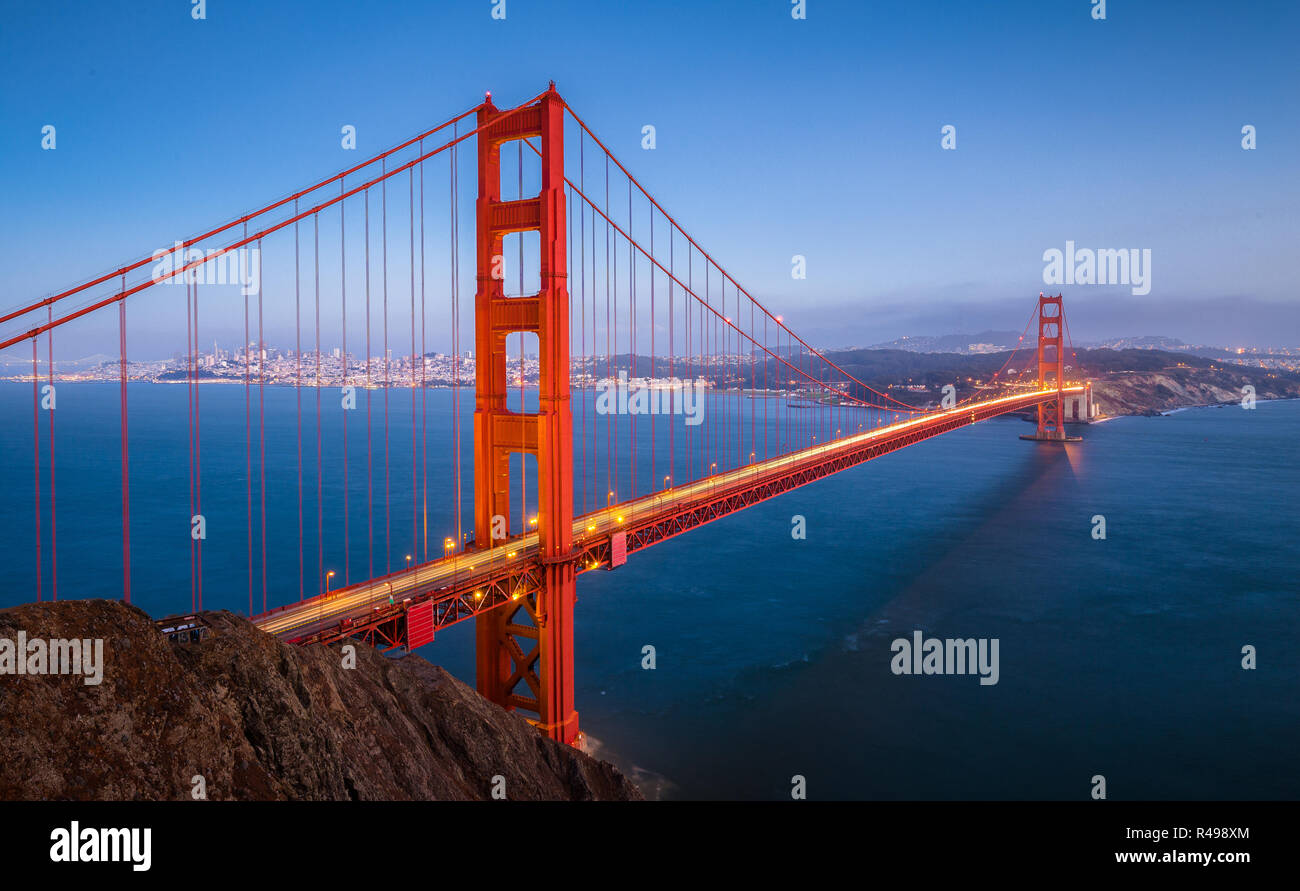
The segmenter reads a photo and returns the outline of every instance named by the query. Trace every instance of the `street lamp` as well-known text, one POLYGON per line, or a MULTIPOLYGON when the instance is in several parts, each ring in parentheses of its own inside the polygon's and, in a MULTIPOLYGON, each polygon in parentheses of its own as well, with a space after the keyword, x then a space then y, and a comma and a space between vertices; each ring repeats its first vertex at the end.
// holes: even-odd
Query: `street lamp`
POLYGON ((669 487, 670 488, 669 484, 671 479, 671 475, 666 475, 663 480, 663 486, 666 491, 669 487))
POLYGON ((330 580, 336 575, 336 571, 331 570, 326 573, 326 584, 325 593, 328 594, 330 589, 330 580))

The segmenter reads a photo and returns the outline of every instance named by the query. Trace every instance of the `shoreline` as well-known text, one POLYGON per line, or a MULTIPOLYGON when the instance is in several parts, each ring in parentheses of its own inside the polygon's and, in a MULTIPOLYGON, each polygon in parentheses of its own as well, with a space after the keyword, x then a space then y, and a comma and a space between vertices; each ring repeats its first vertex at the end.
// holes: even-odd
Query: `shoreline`
MULTIPOLYGON (((1120 417, 1151 417, 1166 416, 1191 409, 1229 406, 1241 404, 1236 398, 1217 402, 1195 402, 1164 409, 1149 408, 1109 413, 1089 423, 1094 424, 1120 417)), ((224 378, 200 378, 192 381, 184 379, 172 380, 128 379, 129 384, 151 384, 165 386, 196 384, 208 384, 238 386, 246 384, 244 380, 224 378)), ((347 383, 358 390, 406 390, 410 389, 449 390, 458 389, 446 383, 418 385, 396 383, 387 387, 372 384, 368 387, 361 383, 347 383)), ((796 391, 752 390, 747 388, 738 391, 742 397, 753 399, 775 399, 794 398, 801 395, 796 391)), ((82 379, 56 376, 52 379, 56 383, 120 385, 120 378, 82 379)), ((315 382, 305 382, 301 385, 291 382, 261 382, 249 379, 247 386, 317 389, 315 382)), ((42 376, 35 379, 28 377, 0 377, 0 384, 14 384, 22 386, 49 383, 51 379, 42 376)), ((1300 395, 1256 397, 1256 403, 1293 401, 1300 400, 1300 395)), ((318 385, 322 388, 345 386, 339 381, 323 382, 318 385)), ((570 388, 577 391, 598 390, 596 386, 587 387, 574 385, 570 388)), ((474 383, 460 383, 459 389, 473 389, 474 383)), ((523 390, 538 390, 537 384, 525 384, 523 390)), ((713 390, 714 394, 733 392, 728 390, 713 390)), ((512 383, 511 389, 521 389, 512 383)), ((820 400, 809 400, 815 404, 820 400)))

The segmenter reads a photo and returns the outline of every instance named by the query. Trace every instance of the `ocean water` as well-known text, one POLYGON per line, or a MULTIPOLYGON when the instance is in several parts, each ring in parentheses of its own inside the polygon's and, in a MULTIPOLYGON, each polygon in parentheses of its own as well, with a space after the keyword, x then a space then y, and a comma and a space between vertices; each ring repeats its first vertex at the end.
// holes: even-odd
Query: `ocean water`
MULTIPOLYGON (((1099 774, 1111 799, 1300 798, 1300 660, 1296 578, 1300 577, 1300 473, 1294 461, 1300 402, 1261 402, 1253 412, 1236 407, 1194 409, 1159 418, 1120 418, 1083 429, 1084 442, 1060 447, 1019 441, 1026 423, 1004 418, 960 430, 833 476, 632 556, 625 567, 580 576, 576 614, 577 696, 582 725, 597 752, 630 772, 652 796, 668 798, 788 798, 796 774, 815 799, 1087 799, 1099 774), (975 675, 894 675, 891 642, 916 630, 937 638, 997 638, 1000 681, 982 686, 975 675), (1258 668, 1242 669, 1244 646, 1256 648, 1258 668), (804 517, 807 539, 791 538, 793 517, 804 517), (1095 515, 1105 516, 1107 537, 1093 538, 1095 515), (645 646, 655 647, 655 669, 642 669, 645 646)), ((326 414, 320 483, 325 550, 316 550, 315 394, 304 390, 304 541, 301 573, 298 543, 297 395, 292 389, 266 388, 267 605, 317 591, 321 569, 359 580, 423 549, 423 474, 412 480, 410 394, 390 392, 390 524, 380 511, 372 549, 366 495, 364 407, 347 415, 350 453, 344 486, 340 413, 326 414), (346 549, 341 514, 345 499, 350 513, 346 549)), ((121 560, 117 388, 108 384, 61 384, 55 432, 60 596, 120 596, 121 560)), ((133 601, 159 616, 190 605, 187 394, 184 386, 130 386, 133 601)), ((203 386, 204 605, 249 612, 246 467, 253 468, 253 609, 262 608, 258 439, 246 458, 243 387, 203 386)), ((5 605, 29 600, 35 584, 30 386, 0 383, 0 458, 9 469, 0 501, 0 575, 5 605)), ((450 406, 447 391, 430 391, 415 416, 427 415, 431 552, 450 528, 450 406)), ((441 634, 420 654, 473 682, 473 628, 465 622, 441 634)), ((42 490, 43 592, 50 593, 48 488, 42 490)), ((472 400, 462 395, 462 441, 469 443, 472 400)), ((578 505, 595 502, 598 479, 575 497, 578 505)), ((679 440, 675 473, 688 476, 679 440)), ((376 426, 383 394, 371 393, 376 426)), ((607 447, 579 431, 594 453, 607 447)), ((260 416, 255 389, 248 412, 260 416)))

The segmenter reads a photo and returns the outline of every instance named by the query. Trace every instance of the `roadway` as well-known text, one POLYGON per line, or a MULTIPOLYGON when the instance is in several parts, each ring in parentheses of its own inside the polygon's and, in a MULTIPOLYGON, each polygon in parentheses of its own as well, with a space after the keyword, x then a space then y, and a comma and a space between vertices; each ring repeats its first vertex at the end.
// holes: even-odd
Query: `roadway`
MULTIPOLYGON (((679 514, 686 506, 715 498, 724 493, 752 488, 786 475, 793 469, 857 450, 878 440, 905 437, 922 427, 937 426, 977 410, 986 415, 990 409, 999 414, 1034 406, 1055 390, 1022 393, 922 415, 905 421, 846 436, 777 457, 716 474, 578 517, 572 522, 575 549, 610 537, 613 533, 651 523, 667 515, 679 514)), ((498 577, 514 568, 539 561, 539 535, 534 531, 489 548, 458 553, 272 610, 252 619, 262 630, 293 640, 338 624, 339 620, 366 618, 378 608, 435 592, 446 592, 449 596, 477 585, 482 578, 498 577)), ((1083 387, 1064 388, 1066 394, 1082 393, 1083 387)))

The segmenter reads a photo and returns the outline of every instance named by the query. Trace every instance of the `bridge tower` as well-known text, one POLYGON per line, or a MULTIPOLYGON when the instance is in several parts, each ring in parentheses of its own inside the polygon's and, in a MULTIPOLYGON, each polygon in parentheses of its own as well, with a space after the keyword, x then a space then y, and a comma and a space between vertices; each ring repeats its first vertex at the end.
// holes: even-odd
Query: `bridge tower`
POLYGON ((507 708, 534 712, 536 726, 549 737, 569 745, 577 741, 579 724, 574 699, 573 626, 575 567, 568 559, 572 545, 572 430, 566 254, 563 137, 564 105, 553 85, 537 102, 507 117, 492 105, 490 93, 478 113, 478 196, 476 206, 477 287, 475 301, 476 401, 474 422, 475 538, 482 548, 491 543, 495 517, 509 529, 510 507, 509 463, 511 453, 535 454, 537 463, 541 576, 533 591, 521 591, 509 605, 476 618, 477 688, 482 695, 507 708), (534 332, 538 338, 540 367, 539 407, 535 414, 507 410, 506 336, 516 332, 534 332), (503 240, 506 234, 536 230, 540 236, 540 285, 537 295, 506 298, 504 294, 503 240), (537 197, 501 201, 501 144, 522 139, 537 139, 541 154, 541 188, 537 197))
POLYGON ((1065 419, 1064 396, 1060 389, 1064 386, 1064 358, 1063 295, 1046 296, 1040 291, 1038 309, 1037 381, 1040 390, 1054 385, 1057 389, 1056 399, 1038 404, 1037 431, 1032 435, 1023 435, 1022 439, 1055 442, 1080 441, 1082 437, 1068 437, 1065 432, 1065 419))

